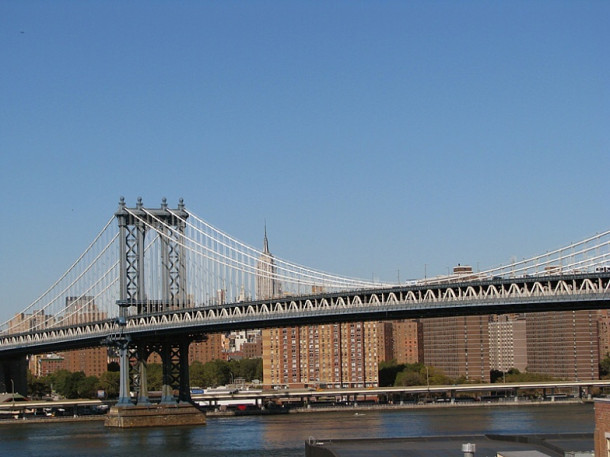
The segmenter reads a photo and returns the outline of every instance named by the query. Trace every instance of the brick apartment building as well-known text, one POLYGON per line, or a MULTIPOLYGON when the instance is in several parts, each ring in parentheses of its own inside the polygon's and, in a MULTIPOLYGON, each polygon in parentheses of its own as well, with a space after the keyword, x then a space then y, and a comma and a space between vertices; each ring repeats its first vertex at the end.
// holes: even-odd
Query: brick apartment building
POLYGON ((32 374, 36 376, 41 377, 51 374, 59 370, 67 370, 71 372, 77 372, 81 371, 87 376, 99 376, 107 371, 109 362, 108 351, 106 347, 97 347, 92 348, 64 351, 59 353, 35 355, 30 358, 29 363, 29 369, 32 374))
POLYGON ((449 317, 422 319, 422 323, 424 364, 435 367, 443 371, 445 375, 454 378, 465 377, 467 381, 484 382, 490 382, 489 341, 489 315, 471 316, 449 317))
POLYGON ((293 386, 364 387, 378 385, 378 334, 380 326, 379 322, 352 322, 348 323, 276 328, 263 330, 263 384, 268 387, 289 385, 293 386))
POLYGON ((527 331, 527 357, 528 371, 535 373, 544 373, 556 378, 568 380, 587 380, 599 378, 599 353, 598 312, 593 310, 531 313, 526 315, 527 331))

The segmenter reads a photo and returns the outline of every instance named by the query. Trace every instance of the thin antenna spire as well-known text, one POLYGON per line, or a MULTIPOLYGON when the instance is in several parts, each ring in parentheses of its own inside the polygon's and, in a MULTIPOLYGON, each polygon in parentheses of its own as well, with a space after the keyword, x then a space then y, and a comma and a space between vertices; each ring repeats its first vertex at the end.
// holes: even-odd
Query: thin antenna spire
POLYGON ((269 251, 267 233, 266 224, 266 220, 265 218, 264 227, 264 242, 263 251, 266 255, 267 254, 271 251, 269 251))

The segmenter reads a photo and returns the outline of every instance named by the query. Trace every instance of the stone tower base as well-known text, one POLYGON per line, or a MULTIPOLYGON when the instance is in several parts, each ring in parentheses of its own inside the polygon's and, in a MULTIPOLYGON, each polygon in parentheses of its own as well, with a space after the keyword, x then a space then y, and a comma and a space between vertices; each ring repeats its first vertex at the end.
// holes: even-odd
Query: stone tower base
POLYGON ((104 426, 111 427, 127 428, 144 427, 173 426, 182 425, 205 425, 207 416, 193 405, 185 403, 184 404, 168 405, 128 406, 114 406, 109 410, 104 426))

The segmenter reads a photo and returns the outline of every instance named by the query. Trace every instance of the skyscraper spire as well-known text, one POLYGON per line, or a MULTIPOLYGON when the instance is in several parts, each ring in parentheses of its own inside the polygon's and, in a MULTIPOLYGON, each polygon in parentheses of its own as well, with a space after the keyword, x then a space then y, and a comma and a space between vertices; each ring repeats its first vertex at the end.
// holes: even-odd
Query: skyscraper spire
POLYGON ((268 245, 267 231, 266 228, 266 221, 265 219, 264 232, 264 240, 263 253, 268 254, 270 253, 268 245))
POLYGON ((281 285, 277 277, 277 272, 273 256, 269 250, 266 226, 266 219, 265 221, 263 251, 261 254, 257 263, 256 284, 256 298, 260 300, 281 296, 281 285))

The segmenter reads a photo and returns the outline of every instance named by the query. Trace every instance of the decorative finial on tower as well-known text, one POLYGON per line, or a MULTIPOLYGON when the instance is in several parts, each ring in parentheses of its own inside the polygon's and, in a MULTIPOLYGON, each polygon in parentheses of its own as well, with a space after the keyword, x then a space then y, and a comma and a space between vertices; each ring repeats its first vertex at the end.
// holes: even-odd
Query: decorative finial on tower
POLYGON ((185 199, 181 198, 179 200, 178 208, 179 210, 183 210, 185 209, 184 200, 185 199))
POLYGON ((120 198, 119 205, 119 209, 121 209, 125 207, 125 200, 124 196, 121 196, 120 198))
POLYGON ((138 197, 137 200, 137 208, 140 209, 143 207, 142 197, 138 197))
POLYGON ((167 200, 164 196, 162 199, 161 208, 162 209, 166 210, 167 208, 167 200))

